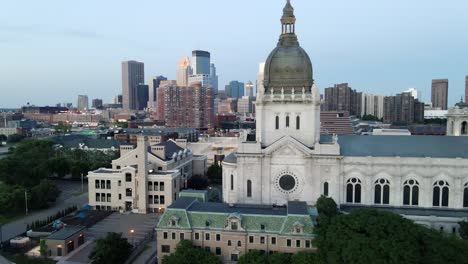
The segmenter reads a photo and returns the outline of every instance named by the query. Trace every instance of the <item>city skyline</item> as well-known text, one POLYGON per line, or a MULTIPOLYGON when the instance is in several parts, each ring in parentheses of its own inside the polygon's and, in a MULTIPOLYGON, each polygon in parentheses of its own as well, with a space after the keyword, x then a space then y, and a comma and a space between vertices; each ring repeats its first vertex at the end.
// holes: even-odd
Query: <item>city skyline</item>
MULTIPOLYGON (((146 1, 137 6, 129 3, 116 2, 111 13, 106 13, 108 3, 94 3, 90 10, 90 2, 79 3, 71 12, 67 5, 56 1, 32 3, 30 9, 24 10, 9 2, 1 12, 0 49, 5 52, 0 69, 0 90, 5 91, 15 91, 0 99, 0 108, 18 107, 29 102, 36 105, 52 105, 58 102, 74 102, 78 94, 86 94, 91 98, 103 98, 104 102, 108 102, 121 91, 120 64, 127 59, 145 62, 145 76, 163 75, 176 80, 176 68, 178 59, 182 56, 188 56, 192 50, 201 49, 211 52, 218 71, 220 88, 231 80, 254 81, 258 65, 267 55, 262 47, 271 46, 280 30, 280 24, 277 17, 284 2, 257 1, 253 3, 245 0, 229 3, 220 3, 210 0, 195 3, 174 1, 156 4, 146 1), (210 16, 190 20, 190 14, 203 11, 208 4, 211 10, 229 10, 233 13, 243 13, 249 19, 239 20, 227 20, 223 12, 210 12, 210 16), (127 12, 141 15, 132 21, 121 21, 121 17, 127 12), (154 8, 168 10, 158 13, 157 23, 147 14, 153 14, 154 8), (160 38, 173 39, 184 34, 184 41, 164 42, 160 38), (200 39, 200 27, 208 28, 200 39), (231 34, 229 38, 221 38, 227 33, 231 34), (135 39, 134 28, 140 37, 135 39)), ((367 93, 393 95, 414 86, 423 93, 423 102, 430 103, 431 79, 449 79, 449 107, 464 97, 465 77, 468 73, 468 66, 466 46, 468 41, 462 32, 468 20, 463 13, 468 4, 461 1, 442 3, 435 1, 426 1, 375 3, 371 1, 327 3, 294 0, 294 5, 304 22, 296 29, 302 37, 298 40, 311 57, 315 72, 320 76, 316 81, 322 95, 325 88, 337 83, 348 82, 353 88, 367 93), (340 19, 330 20, 331 15, 340 19)))

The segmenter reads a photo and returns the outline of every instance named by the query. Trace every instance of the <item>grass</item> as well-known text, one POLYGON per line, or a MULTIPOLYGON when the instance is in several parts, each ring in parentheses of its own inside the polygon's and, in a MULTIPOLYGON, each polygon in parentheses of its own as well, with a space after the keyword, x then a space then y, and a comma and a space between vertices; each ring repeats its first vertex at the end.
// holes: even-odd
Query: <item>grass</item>
POLYGON ((17 264, 54 264, 58 262, 50 259, 36 258, 31 258, 27 256, 23 255, 6 255, 5 257, 11 261, 17 264))

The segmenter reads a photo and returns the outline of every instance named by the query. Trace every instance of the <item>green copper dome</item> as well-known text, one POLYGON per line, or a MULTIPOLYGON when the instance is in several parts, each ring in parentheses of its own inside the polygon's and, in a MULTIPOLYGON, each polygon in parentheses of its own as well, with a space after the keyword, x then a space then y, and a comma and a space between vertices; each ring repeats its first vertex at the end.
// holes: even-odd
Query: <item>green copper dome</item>
POLYGON ((293 8, 288 0, 283 10, 283 15, 281 19, 282 27, 282 32, 277 46, 270 54, 265 64, 264 79, 265 92, 270 92, 273 88, 275 93, 281 93, 281 88, 286 93, 291 93, 294 88, 296 93, 302 92, 302 87, 309 93, 313 84, 313 72, 311 60, 308 55, 300 46, 295 33, 295 17, 293 8))

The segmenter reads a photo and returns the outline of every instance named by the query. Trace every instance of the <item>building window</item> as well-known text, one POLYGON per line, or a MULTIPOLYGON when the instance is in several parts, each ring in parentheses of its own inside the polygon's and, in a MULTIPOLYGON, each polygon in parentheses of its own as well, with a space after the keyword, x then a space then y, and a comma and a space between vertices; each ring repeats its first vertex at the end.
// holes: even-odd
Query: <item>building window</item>
POLYGON ((241 247, 241 243, 240 239, 237 243, 237 246, 240 247, 241 247))
POLYGON ((464 187, 463 202, 463 207, 468 207, 468 183, 465 183, 464 187))
POLYGON ((285 122, 286 128, 289 128, 290 121, 290 117, 288 116, 286 116, 286 124, 285 122))
POLYGON ((96 193, 96 202, 100 202, 100 193, 96 193))
POLYGON ((403 197, 403 205, 406 205, 417 206, 419 201, 419 185, 418 181, 412 179, 404 182, 403 197))
POLYGON ((106 189, 105 182, 105 180, 101 180, 101 189, 106 189))
POLYGON ((168 233, 167 232, 163 232, 163 239, 167 239, 168 237, 168 233))
POLYGON ((234 177, 232 173, 230 176, 230 186, 231 192, 234 188, 234 177))
POLYGON ((437 206, 447 207, 449 202, 449 185, 447 181, 438 181, 434 183, 433 192, 433 206, 439 207, 437 206))
POLYGON ((208 241, 210 240, 210 234, 209 233, 205 233, 205 240, 208 241))
POLYGON ((149 195, 148 198, 148 202, 149 204, 153 204, 153 195, 149 195))
POLYGON ((126 195, 127 197, 131 197, 132 195, 132 189, 131 188, 127 188, 126 191, 126 195))
POLYGON ((152 191, 153 189, 153 187, 152 182, 148 182, 148 191, 152 191))
POLYGON ((221 241, 221 235, 220 234, 216 234, 216 241, 221 241))
POLYGON ((265 231, 265 225, 263 224, 260 225, 260 230, 263 231, 265 231))
POLYGON ((221 248, 220 247, 216 247, 215 252, 216 255, 221 255, 221 248))
POLYGON ((328 182, 324 182, 323 187, 323 195, 328 197, 329 193, 329 184, 328 182))
POLYGON ((119 200, 123 199, 122 198, 122 194, 119 194, 119 200))
POLYGON ((200 238, 200 234, 199 233, 195 233, 195 240, 199 240, 200 238))
POLYGON ((305 246, 306 248, 310 248, 311 246, 311 241, 309 240, 305 240, 305 246))
POLYGON ((238 223, 234 221, 232 222, 231 223, 231 230, 238 230, 238 223))
POLYGON ((361 180, 356 178, 352 178, 347 181, 346 190, 346 202, 349 203, 361 203, 361 180))
POLYGON ((179 236, 180 236, 180 240, 184 240, 185 239, 184 234, 185 233, 180 233, 179 236))
POLYGON ((291 239, 287 239, 286 244, 287 247, 291 247, 291 239))
POLYGON ((101 202, 106 202, 106 194, 105 193, 101 193, 101 202))
POLYGON ((374 198, 374 202, 375 204, 379 204, 388 205, 389 203, 390 184, 388 180, 386 179, 380 179, 375 182, 374 198))
POLYGON ((464 121, 461 125, 461 135, 467 135, 468 133, 468 122, 466 121, 464 121))
POLYGON ((265 237, 261 236, 260 239, 260 244, 265 244, 265 237))
POLYGON ((271 243, 272 245, 276 245, 276 237, 271 237, 271 243))
POLYGON ((132 181, 131 177, 132 179, 131 175, 132 177, 131 173, 127 173, 125 174, 126 180, 126 182, 131 182, 132 181))
POLYGON ((118 186, 121 186, 121 180, 118 181, 118 186))
POLYGON ((107 195, 107 202, 111 202, 111 195, 109 192, 107 195))
POLYGON ((296 240, 296 247, 299 248, 301 247, 301 241, 300 240, 296 240))
POLYGON ((248 180, 247 183, 247 197, 252 197, 252 184, 251 180, 248 180))
POLYGON ((299 130, 300 128, 300 116, 296 116, 296 129, 299 130))
POLYGON ((163 195, 162 194, 159 198, 159 203, 164 205, 165 203, 165 196, 163 195))
POLYGON ((174 232, 172 232, 171 235, 172 240, 175 240, 176 238, 176 233, 174 232))
POLYGON ((238 254, 231 254, 231 261, 238 261, 238 254))
POLYGON ((278 130, 279 128, 279 116, 276 116, 275 119, 275 129, 278 130))
POLYGON ((106 182, 106 187, 107 189, 111 189, 111 182, 112 181, 108 180, 106 182))
POLYGON ((168 245, 162 245, 161 248, 161 252, 166 253, 170 253, 170 246, 168 245))
POLYGON ((205 221, 205 226, 208 227, 210 226, 210 221, 205 221))
POLYGON ((95 180, 95 188, 98 189, 100 188, 100 184, 99 180, 95 180))
POLYGON ((254 243, 254 236, 249 236, 249 243, 254 243))
POLYGON ((164 182, 161 182, 160 185, 159 191, 162 191, 160 192, 164 191, 165 187, 164 189, 164 182))
POLYGON ((231 240, 228 240, 228 246, 231 246, 232 245, 231 240))

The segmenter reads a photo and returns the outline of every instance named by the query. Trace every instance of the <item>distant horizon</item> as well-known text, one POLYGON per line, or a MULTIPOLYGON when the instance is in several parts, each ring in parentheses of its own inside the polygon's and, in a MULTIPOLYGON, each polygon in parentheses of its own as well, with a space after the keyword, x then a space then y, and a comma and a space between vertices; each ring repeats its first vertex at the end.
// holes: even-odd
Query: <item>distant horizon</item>
MULTIPOLYGON (((212 0, 189 2, 179 0, 159 2, 147 0, 136 3, 121 1, 101 1, 96 3, 89 0, 71 4, 55 0, 28 3, 30 8, 24 9, 16 2, 6 2, 0 13, 0 48, 2 55, 0 66, 0 108, 18 108, 29 103, 40 106, 61 103, 71 103, 76 106, 79 93, 88 95, 90 104, 93 98, 103 99, 104 103, 112 102, 113 97, 121 93, 121 62, 128 60, 145 62, 145 83, 152 76, 162 75, 175 80, 177 61, 184 56, 191 58, 191 50, 208 50, 218 70, 220 91, 232 80, 255 82, 259 63, 264 62, 276 43, 281 29, 279 21, 286 0, 270 0, 223 2, 212 0), (128 14, 137 14, 128 19, 128 14)), ((401 0, 389 1, 356 0, 327 3, 315 1, 292 0, 297 20, 296 29, 300 43, 311 58, 314 69, 314 78, 322 95, 325 88, 340 83, 347 83, 359 92, 389 96, 414 88, 421 92, 425 103, 430 103, 432 79, 449 79, 449 107, 464 97, 465 78, 468 74, 468 36, 464 34, 468 19, 464 11, 468 9, 468 2, 460 0, 448 2, 415 0, 410 2, 401 0)))

